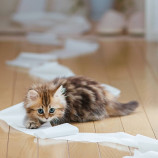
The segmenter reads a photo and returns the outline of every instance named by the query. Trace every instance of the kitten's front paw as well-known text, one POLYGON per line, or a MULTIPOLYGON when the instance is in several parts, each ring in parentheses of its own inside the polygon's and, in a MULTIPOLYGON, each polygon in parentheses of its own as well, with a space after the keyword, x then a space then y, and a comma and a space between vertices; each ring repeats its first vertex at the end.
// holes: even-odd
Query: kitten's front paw
POLYGON ((41 126, 40 125, 38 122, 31 121, 28 121, 26 124, 26 128, 31 129, 36 129, 41 126))

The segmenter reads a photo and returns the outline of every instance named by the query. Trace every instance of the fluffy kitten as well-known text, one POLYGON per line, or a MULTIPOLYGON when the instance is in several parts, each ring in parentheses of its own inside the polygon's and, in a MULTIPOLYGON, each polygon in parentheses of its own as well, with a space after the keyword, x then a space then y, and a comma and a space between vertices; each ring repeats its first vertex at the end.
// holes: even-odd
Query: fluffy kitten
POLYGON ((58 78, 50 82, 37 84, 33 85, 29 90, 24 101, 24 106, 26 110, 28 118, 26 125, 26 127, 31 129, 40 127, 44 123, 49 121, 52 125, 56 125, 67 122, 80 122, 100 120, 107 117, 114 116, 120 116, 129 114, 137 108, 138 104, 136 101, 134 101, 124 104, 118 102, 106 92, 104 88, 97 82, 87 78, 83 77, 71 77, 67 78, 58 78))

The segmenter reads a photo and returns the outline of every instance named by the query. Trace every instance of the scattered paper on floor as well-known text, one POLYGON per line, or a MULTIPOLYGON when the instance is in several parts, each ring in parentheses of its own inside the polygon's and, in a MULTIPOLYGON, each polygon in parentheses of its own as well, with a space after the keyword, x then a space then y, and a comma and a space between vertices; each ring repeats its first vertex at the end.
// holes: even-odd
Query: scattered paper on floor
POLYGON ((36 129, 25 129, 26 113, 22 102, 18 104, 1 111, 0 112, 0 119, 5 121, 7 124, 16 129, 27 134, 32 135, 36 137, 44 139, 48 138, 52 138, 56 140, 65 140, 81 142, 92 142, 90 143, 102 142, 113 143, 131 147, 133 147, 136 149, 134 153, 134 156, 126 156, 123 158, 157 158, 158 154, 158 140, 153 139, 145 136, 139 135, 134 136, 123 132, 109 133, 78 133, 78 128, 67 123, 53 127, 51 127, 50 123, 47 123, 41 126, 40 128, 36 129))
POLYGON ((39 54, 35 53, 28 52, 24 52, 20 54, 16 59, 8 61, 6 61, 6 64, 13 66, 15 66, 25 68, 32 68, 37 67, 46 63, 47 63, 52 60, 56 60, 57 59, 56 56, 53 55, 48 53, 39 54))
POLYGON ((63 44, 62 40, 61 40, 53 33, 45 32, 47 33, 29 33, 26 37, 27 41, 30 41, 28 42, 42 45, 56 45, 58 46, 63 44))
POLYGON ((33 68, 29 71, 29 74, 32 76, 37 77, 44 80, 49 81, 50 81, 58 77, 68 77, 76 75, 68 68, 64 66, 59 64, 56 62, 52 62, 50 63, 46 63, 40 66, 33 68))
POLYGON ((52 55, 54 55, 58 58, 60 59, 71 58, 84 55, 96 52, 98 50, 99 46, 99 44, 95 42, 92 42, 84 40, 66 39, 64 49, 62 49, 55 51, 52 52, 52 55))
POLYGON ((99 47, 98 43, 83 40, 67 39, 65 43, 65 45, 63 49, 55 50, 51 52, 38 53, 30 52, 22 52, 16 59, 9 61, 6 62, 8 65, 21 67, 24 68, 32 68, 37 67, 41 65, 46 63, 47 62, 53 61, 58 59, 69 58, 75 57, 87 54, 94 53, 99 47))
MULTIPOLYGON (((79 15, 67 15, 59 13, 49 12, 32 12, 28 13, 28 11, 26 15, 26 13, 17 13, 12 17, 12 21, 13 21, 20 24, 24 27, 31 30, 38 32, 39 30, 44 31, 39 35, 45 35, 45 37, 46 39, 46 35, 50 35, 63 36, 77 35, 82 34, 90 30, 91 29, 91 25, 89 21, 84 17, 79 15)), ((35 37, 36 35, 34 33, 34 43, 35 41, 35 37)), ((37 42, 38 44, 38 39, 37 42)))

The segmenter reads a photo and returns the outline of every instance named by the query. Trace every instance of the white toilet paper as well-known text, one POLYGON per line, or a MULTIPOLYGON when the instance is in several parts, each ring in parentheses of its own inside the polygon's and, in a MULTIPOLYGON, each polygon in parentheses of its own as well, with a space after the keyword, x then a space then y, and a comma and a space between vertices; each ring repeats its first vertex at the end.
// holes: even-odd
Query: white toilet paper
POLYGON ((50 52, 40 53, 26 52, 22 52, 16 59, 9 61, 8 61, 5 63, 12 66, 16 66, 24 68, 32 68, 37 67, 41 65, 46 63, 47 62, 53 61, 58 59, 62 59, 75 57, 91 53, 95 52, 99 47, 98 43, 81 40, 67 39, 65 43, 64 49, 62 49, 50 52))
POLYGON ((35 136, 41 138, 51 138, 63 136, 77 134, 78 132, 78 128, 67 123, 57 126, 53 127, 48 123, 43 124, 40 128, 36 129, 26 129, 25 125, 26 117, 26 113, 24 108, 23 103, 18 103, 20 104, 15 105, 4 110, 0 111, 0 119, 6 122, 7 124, 16 129, 27 134, 35 136))
POLYGON ((93 143, 100 142, 105 142, 114 143, 127 146, 136 147, 137 149, 138 145, 137 142, 135 140, 135 136, 133 136, 123 132, 119 132, 115 133, 79 133, 75 135, 71 136, 68 136, 56 138, 53 139, 60 140, 65 140, 81 142, 89 142, 93 143))
POLYGON ((139 149, 134 152, 134 156, 127 156, 123 158, 157 158, 158 156, 158 140, 157 140, 147 137, 140 135, 133 136, 123 132, 111 133, 78 133, 78 128, 67 123, 63 124, 53 127, 49 123, 43 124, 40 128, 36 129, 26 129, 24 125, 25 123, 26 113, 22 103, 18 104, 4 110, 0 111, 0 119, 5 121, 7 124, 16 129, 27 134, 32 135, 36 137, 44 139, 47 138, 52 138, 56 140, 65 140, 81 142, 89 142, 93 143, 100 142, 113 143, 131 147, 133 147, 137 149, 139 149))
POLYGON ((136 135, 136 139, 138 143, 139 149, 141 152, 145 152, 150 150, 153 151, 151 150, 156 151, 158 152, 158 141, 154 139, 141 135, 137 134, 139 135, 136 135))
POLYGON ((59 50, 55 51, 52 52, 52 54, 56 56, 59 59, 71 58, 84 55, 92 53, 94 53, 99 47, 98 43, 88 41, 84 40, 83 40, 67 39, 65 43, 64 49, 59 50))
POLYGON ((122 158, 158 158, 158 152, 153 151, 149 151, 145 153, 142 153, 137 150, 136 151, 135 149, 134 154, 133 156, 126 156, 122 158))
POLYGON ((64 66, 59 64, 56 62, 52 62, 50 63, 46 63, 40 66, 33 68, 29 71, 29 74, 32 76, 37 77, 44 80, 49 81, 50 81, 56 78, 57 77, 68 77, 76 75, 68 68, 64 66))
POLYGON ((43 45, 58 45, 56 46, 62 45, 62 41, 58 39, 58 37, 53 33, 49 33, 45 32, 47 33, 29 33, 26 38, 30 43, 33 43, 43 45))
POLYGON ((28 52, 23 52, 15 59, 10 61, 6 61, 6 64, 13 66, 15 66, 25 68, 32 68, 37 67, 46 63, 49 63, 49 61, 54 60, 58 59, 57 58, 55 55, 47 53, 40 54, 28 52))
POLYGON ((43 139, 48 138, 54 138, 63 136, 74 135, 78 133, 79 131, 77 127, 70 125, 72 124, 64 123, 66 124, 62 124, 54 127, 49 127, 45 129, 41 130, 39 130, 33 134, 35 135, 35 136, 43 139))

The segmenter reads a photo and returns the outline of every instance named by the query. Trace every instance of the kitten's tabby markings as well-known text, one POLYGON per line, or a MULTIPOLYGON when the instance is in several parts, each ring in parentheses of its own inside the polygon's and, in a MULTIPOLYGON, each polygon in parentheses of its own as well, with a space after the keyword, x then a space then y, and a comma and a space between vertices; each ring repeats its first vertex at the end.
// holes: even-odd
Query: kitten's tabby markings
POLYGON ((27 112, 28 118, 26 125, 27 128, 37 128, 44 123, 49 121, 52 125, 56 125, 67 122, 82 122, 100 120, 106 117, 113 116, 127 115, 135 110, 138 105, 135 101, 124 104, 118 102, 107 97, 109 96, 102 86, 101 88, 99 83, 90 79, 83 77, 70 77, 68 78, 58 78, 53 81, 43 84, 33 85, 28 92, 25 99, 24 104, 27 112), (52 113, 52 109, 54 109, 52 113))

